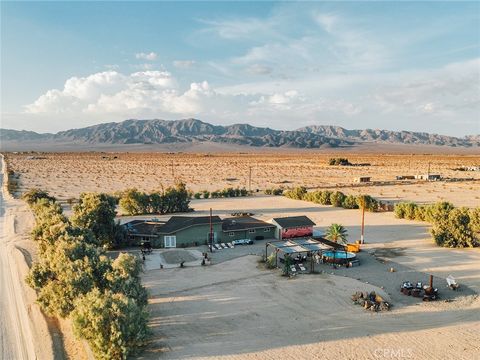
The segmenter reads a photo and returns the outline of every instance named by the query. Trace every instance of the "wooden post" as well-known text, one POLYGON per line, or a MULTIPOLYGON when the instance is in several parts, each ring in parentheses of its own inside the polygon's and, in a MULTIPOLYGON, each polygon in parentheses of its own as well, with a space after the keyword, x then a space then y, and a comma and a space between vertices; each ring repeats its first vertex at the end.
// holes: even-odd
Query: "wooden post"
POLYGON ((433 289, 433 275, 430 275, 430 288, 433 289))
POLYGON ((361 244, 364 244, 364 226, 365 210, 365 206, 362 206, 362 217, 361 234, 361 244))
POLYGON ((249 186, 248 184, 249 188, 249 193, 251 193, 251 182, 252 168, 253 167, 249 166, 249 186))
POLYGON ((210 252, 213 252, 212 247, 213 249, 213 232, 212 215, 212 208, 210 208, 210 214, 209 223, 210 227, 209 240, 209 244, 210 252))

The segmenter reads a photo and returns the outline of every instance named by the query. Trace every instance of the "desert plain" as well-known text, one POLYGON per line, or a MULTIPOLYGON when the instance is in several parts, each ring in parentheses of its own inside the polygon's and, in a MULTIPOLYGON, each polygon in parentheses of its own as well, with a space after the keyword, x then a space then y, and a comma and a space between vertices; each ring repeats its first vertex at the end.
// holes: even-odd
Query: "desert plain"
MULTIPOLYGON (((480 350, 480 249, 450 249, 437 247, 430 239, 428 223, 398 219, 390 212, 366 214, 366 242, 359 256, 362 265, 349 269, 335 269, 323 263, 318 274, 303 274, 290 279, 281 276, 279 270, 266 270, 259 261, 265 249, 265 242, 221 251, 212 254, 212 266, 146 270, 141 278, 149 293, 151 341, 136 358, 143 359, 478 359, 480 350), (399 288, 403 280, 427 282, 430 274, 434 276, 434 286, 439 288, 441 301, 423 302, 400 294, 399 288), (372 313, 352 304, 350 295, 357 290, 366 291, 374 290, 394 304, 390 312, 372 313), (452 274, 461 285, 458 293, 446 288, 445 278, 452 274)), ((8 153, 5 158, 17 184, 16 195, 33 187, 42 188, 60 200, 68 210, 69 201, 85 191, 112 192, 133 187, 146 191, 158 190, 182 179, 192 191, 221 189, 225 187, 252 187, 254 196, 242 198, 192 200, 193 215, 207 215, 210 208, 221 217, 237 212, 247 211, 264 220, 282 216, 306 215, 316 223, 315 230, 321 232, 333 222, 346 226, 351 243, 360 237, 360 211, 342 209, 262 194, 266 188, 304 186, 310 189, 334 189, 353 194, 365 193, 385 201, 411 201, 428 203, 445 200, 460 206, 480 206, 480 173, 453 170, 462 166, 480 166, 480 155, 392 154, 263 153, 259 154, 111 153, 87 153, 8 153), (430 182, 412 180, 396 181, 395 176, 422 174, 428 171, 450 180, 430 182), (328 158, 347 157, 351 163, 371 163, 365 167, 328 166, 328 158), (353 178, 370 175, 372 182, 368 184, 353 184, 353 178)), ((18 247, 35 257, 35 247, 27 238, 33 219, 24 206, 17 202, 17 207, 9 213, 18 247)), ((88 353, 68 332, 68 325, 60 324, 58 332, 67 358, 88 359, 88 353)), ((123 223, 133 217, 119 217, 123 223)))

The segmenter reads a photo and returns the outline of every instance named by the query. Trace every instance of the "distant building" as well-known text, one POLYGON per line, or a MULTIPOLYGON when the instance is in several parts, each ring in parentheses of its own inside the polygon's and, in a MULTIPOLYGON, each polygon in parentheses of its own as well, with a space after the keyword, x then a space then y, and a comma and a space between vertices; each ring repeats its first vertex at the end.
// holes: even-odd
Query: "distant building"
POLYGON ((371 177, 363 176, 361 177, 355 178, 354 181, 356 183, 366 183, 371 181, 371 177))
POLYGON ((401 176, 396 176, 396 180, 411 180, 415 179, 415 176, 413 175, 399 175, 401 176))
POLYGON ((306 237, 313 236, 313 226, 316 224, 306 216, 294 216, 292 217, 273 218, 272 222, 277 228, 276 234, 276 238, 283 239, 287 239, 301 237, 306 237))
POLYGON ((441 180, 441 175, 437 174, 418 174, 420 175, 415 175, 415 179, 419 180, 434 181, 441 180))

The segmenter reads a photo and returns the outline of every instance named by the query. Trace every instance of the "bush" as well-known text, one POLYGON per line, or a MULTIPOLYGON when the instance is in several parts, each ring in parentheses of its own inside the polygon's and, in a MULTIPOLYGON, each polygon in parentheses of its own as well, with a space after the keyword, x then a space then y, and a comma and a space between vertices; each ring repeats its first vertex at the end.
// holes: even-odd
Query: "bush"
POLYGON ((200 199, 202 194, 199 192, 195 192, 197 193, 194 193, 193 197, 196 199, 200 199))
POLYGON ((447 217, 437 221, 431 230, 432 235, 437 245, 445 247, 458 248, 478 246, 478 243, 474 236, 474 234, 470 225, 470 221, 469 210, 464 207, 462 208, 455 208, 449 211, 447 217))
POLYGON ((325 205, 331 205, 331 200, 330 200, 332 192, 327 190, 321 192, 319 198, 320 204, 325 205))
POLYGON ((203 193, 203 197, 204 199, 208 199, 210 196, 210 192, 206 190, 205 190, 201 193, 203 193))
POLYGON ((353 195, 349 195, 347 196, 346 196, 343 202, 342 207, 346 209, 358 209, 358 205, 356 197, 353 195))
POLYGON ((148 336, 147 319, 148 315, 144 308, 138 305, 135 300, 122 294, 116 293, 109 291, 102 292, 96 288, 76 301, 75 308, 72 314, 72 321, 75 334, 80 337, 87 340, 97 359, 126 359, 132 353, 134 348, 145 344, 148 336))
POLYGON ((341 192, 339 191, 337 191, 330 194, 330 203, 335 207, 342 207, 344 201, 346 196, 341 192))
POLYGON ((190 196, 183 183, 178 183, 173 187, 169 187, 161 192, 154 192, 147 194, 134 189, 130 189, 124 192, 119 200, 119 204, 126 214, 130 215, 153 214, 164 214, 180 212, 187 212, 192 210, 189 206, 190 200, 190 196))
POLYGON ((302 187, 297 187, 291 190, 285 192, 284 195, 285 196, 289 198, 298 200, 302 200, 303 198, 307 193, 307 191, 305 187, 301 186, 302 187))
POLYGON ((71 220, 72 224, 81 228, 90 230, 102 246, 112 247, 114 243, 116 230, 115 222, 116 210, 116 203, 114 198, 106 194, 96 193, 81 193, 78 204, 73 207, 73 211, 74 213, 71 220))
POLYGON ((56 201, 56 199, 48 194, 48 192, 41 190, 37 188, 33 188, 26 192, 22 195, 22 199, 27 202, 30 206, 37 202, 38 200, 43 199, 54 202, 56 201))
POLYGON ((266 262, 266 266, 268 269, 272 269, 275 268, 276 256, 274 251, 273 253, 268 256, 266 262))

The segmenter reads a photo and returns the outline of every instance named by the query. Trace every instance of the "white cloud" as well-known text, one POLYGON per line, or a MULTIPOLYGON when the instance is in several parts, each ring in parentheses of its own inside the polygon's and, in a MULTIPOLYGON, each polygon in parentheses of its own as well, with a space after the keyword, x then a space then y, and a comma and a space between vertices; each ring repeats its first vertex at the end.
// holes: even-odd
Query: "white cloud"
POLYGON ((188 69, 194 66, 195 65, 195 61, 193 60, 175 60, 174 62, 173 60, 173 65, 177 68, 184 69, 188 69))
POLYGON ((135 54, 135 58, 138 59, 152 61, 157 59, 157 54, 154 52, 147 53, 141 52, 142 53, 137 53, 135 54))

